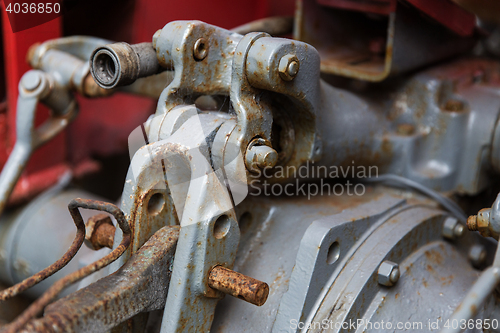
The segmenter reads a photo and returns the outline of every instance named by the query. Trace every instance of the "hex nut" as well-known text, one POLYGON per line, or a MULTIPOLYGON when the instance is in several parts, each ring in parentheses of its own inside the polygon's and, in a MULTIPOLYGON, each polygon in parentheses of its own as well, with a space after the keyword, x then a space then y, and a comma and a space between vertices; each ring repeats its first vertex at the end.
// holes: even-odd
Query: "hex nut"
POLYGON ((394 285, 399 279, 400 275, 399 265, 393 262, 389 261, 385 260, 387 261, 383 261, 379 267, 378 272, 378 283, 385 286, 390 287, 394 285))
POLYGON ((448 238, 446 239, 454 240, 460 237, 464 234, 465 229, 463 225, 456 218, 452 217, 447 217, 443 225, 443 237, 448 238))
POLYGON ((470 261, 473 266, 477 268, 483 265, 486 260, 487 256, 487 251, 485 247, 483 245, 479 244, 475 244, 470 248, 468 256, 470 261))
POLYGON ((300 63, 298 59, 295 55, 288 54, 288 55, 283 56, 280 60, 278 68, 279 74, 282 79, 286 81, 292 81, 298 73, 300 67, 300 63))

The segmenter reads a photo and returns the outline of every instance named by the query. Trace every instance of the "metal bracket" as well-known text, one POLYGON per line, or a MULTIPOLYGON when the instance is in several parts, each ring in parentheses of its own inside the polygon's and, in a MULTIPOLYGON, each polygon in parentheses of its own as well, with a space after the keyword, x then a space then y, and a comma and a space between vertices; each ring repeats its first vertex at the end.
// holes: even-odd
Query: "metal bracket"
POLYGON ((289 290, 282 297, 273 329, 273 332, 290 332, 299 330, 291 330, 290 325, 293 319, 299 322, 304 322, 311 309, 333 274, 343 262, 343 258, 349 258, 351 253, 360 245, 371 231, 398 211, 405 204, 405 200, 395 198, 385 194, 379 199, 361 206, 353 210, 347 210, 331 218, 327 218, 313 222, 306 231, 301 241, 295 265, 290 278, 289 290))

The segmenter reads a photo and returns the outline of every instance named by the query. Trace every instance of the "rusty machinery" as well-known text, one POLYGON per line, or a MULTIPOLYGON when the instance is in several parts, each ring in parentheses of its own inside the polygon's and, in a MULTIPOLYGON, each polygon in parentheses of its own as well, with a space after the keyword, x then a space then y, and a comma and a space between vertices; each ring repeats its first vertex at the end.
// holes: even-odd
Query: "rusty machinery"
POLYGON ((452 20, 440 20, 421 2, 376 1, 360 9, 355 1, 300 1, 294 25, 296 40, 271 36, 288 33, 294 23, 288 18, 272 18, 227 30, 198 21, 172 21, 152 35, 152 42, 135 45, 82 36, 60 38, 33 46, 28 55, 32 68, 19 82, 16 145, 0 175, 0 279, 11 287, 0 292, 1 301, 23 292, 36 299, 16 319, 0 328, 0 332, 193 332, 418 331, 499 331, 498 284, 500 280, 500 255, 496 254, 500 225, 500 197, 487 196, 497 191, 500 166, 500 61, 481 48, 470 51, 485 35, 470 15, 449 2, 442 6, 461 18, 461 25, 452 20), (130 162, 120 202, 116 205, 71 184, 71 174, 24 207, 5 210, 10 195, 31 154, 79 116, 75 93, 94 99, 118 92, 133 93, 158 99, 156 112, 129 135, 130 162), (38 103, 48 105, 52 114, 42 126, 34 126, 38 103), (48 229, 57 234, 57 241, 49 241, 48 229))

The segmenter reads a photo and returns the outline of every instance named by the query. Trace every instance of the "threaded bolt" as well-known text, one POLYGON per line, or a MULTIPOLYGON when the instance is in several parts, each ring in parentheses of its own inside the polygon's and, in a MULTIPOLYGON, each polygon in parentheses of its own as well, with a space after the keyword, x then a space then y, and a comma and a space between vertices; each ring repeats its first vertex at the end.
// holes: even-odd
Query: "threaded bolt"
POLYGON ((467 222, 467 226, 470 231, 478 231, 477 219, 477 215, 472 215, 468 217, 467 222))

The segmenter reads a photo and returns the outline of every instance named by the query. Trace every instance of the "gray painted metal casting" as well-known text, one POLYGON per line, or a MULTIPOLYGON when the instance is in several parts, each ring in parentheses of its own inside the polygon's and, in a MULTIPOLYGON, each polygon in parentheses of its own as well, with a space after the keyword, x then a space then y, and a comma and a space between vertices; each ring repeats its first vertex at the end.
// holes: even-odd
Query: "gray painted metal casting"
MULTIPOLYGON (((422 331, 440 331, 448 320, 500 320, 498 304, 492 296, 500 280, 500 257, 495 243, 466 228, 461 208, 442 206, 444 194, 476 195, 489 188, 500 167, 500 62, 475 58, 460 59, 397 78, 383 86, 368 85, 357 89, 335 86, 320 78, 320 53, 307 43, 256 32, 243 35, 198 21, 174 21, 153 35, 152 42, 137 46, 86 37, 71 37, 41 44, 31 59, 34 69, 21 79, 17 124, 18 142, 0 176, 0 213, 32 151, 63 129, 78 113, 71 89, 92 98, 118 91, 159 96, 156 112, 145 124, 130 135, 131 160, 120 203, 132 231, 131 246, 104 272, 88 277, 78 285, 78 290, 48 306, 43 317, 29 321, 25 332, 47 332, 58 329, 74 332, 143 330, 150 311, 161 310, 156 327, 162 332, 392 332, 404 329, 368 327, 348 328, 342 323, 359 322, 422 323, 422 331), (267 302, 259 307, 209 286, 210 272, 219 265, 268 284, 267 302), (343 183, 347 180, 363 185, 363 195, 337 194, 255 196, 254 190, 263 189, 262 182, 295 188, 303 184, 343 183), (349 173, 339 177, 311 171, 353 167, 376 168, 370 183, 359 183, 367 177, 349 173), (54 111, 46 128, 34 129, 35 108, 40 100, 54 111), (427 190, 380 184, 376 178, 384 174, 400 176, 427 190), (212 96, 219 111, 204 111, 198 99, 202 96, 212 96), (295 170, 302 168, 308 172, 298 183, 295 170), (284 170, 279 177, 271 170, 284 170), (438 329, 427 326, 438 321, 438 329), (92 74, 98 83, 88 80, 92 74)), ((0 225, 0 278, 10 285, 41 269, 38 254, 26 250, 34 239, 45 239, 49 224, 72 227, 62 216, 59 201, 70 196, 87 197, 91 195, 59 188, 36 200, 16 216, 3 216, 0 225), (13 261, 27 263, 23 274, 13 261)), ((500 234, 500 197, 475 220, 481 234, 488 229, 492 236, 500 234)), ((57 260, 68 244, 53 244, 43 254, 43 266, 57 260)), ((237 292, 257 292, 235 278, 227 283, 237 292)), ((39 296, 54 281, 49 279, 30 291, 39 296)), ((122 230, 115 228, 114 249, 123 241, 122 230)), ((102 250, 87 262, 101 257, 110 250, 102 250)), ((450 327, 442 332, 460 332, 450 327)))

